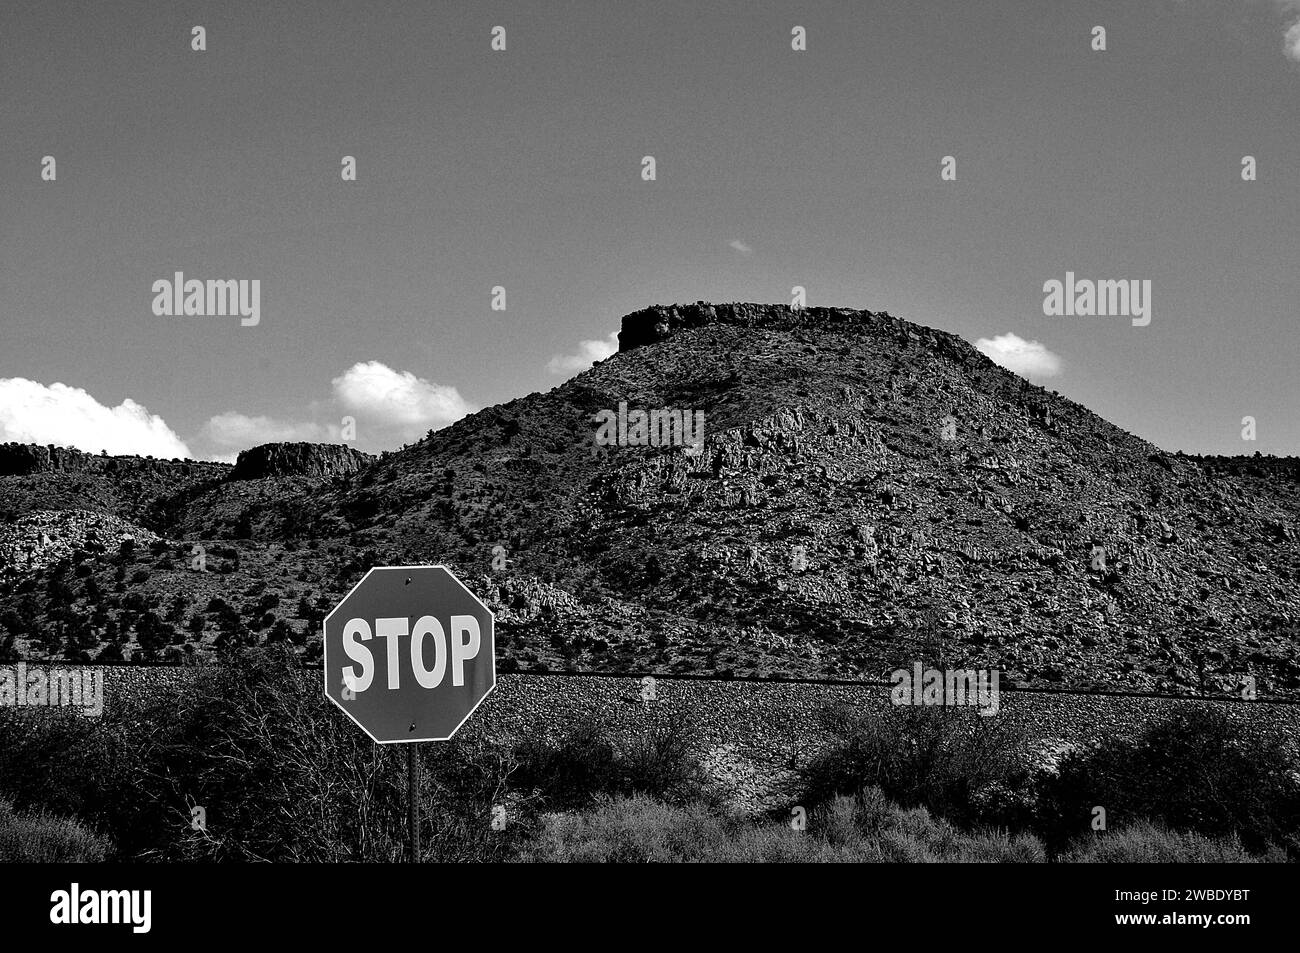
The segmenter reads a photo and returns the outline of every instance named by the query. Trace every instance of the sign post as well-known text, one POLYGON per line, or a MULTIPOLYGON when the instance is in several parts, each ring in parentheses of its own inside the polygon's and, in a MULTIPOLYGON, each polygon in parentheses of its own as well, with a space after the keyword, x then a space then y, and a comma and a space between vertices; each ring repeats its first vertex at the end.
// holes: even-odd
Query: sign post
POLYGON ((418 744, 412 744, 407 748, 408 754, 408 837, 409 849, 408 860, 412 863, 418 863, 421 855, 420 847, 419 810, 418 800, 419 780, 419 763, 417 755, 418 744))
POLYGON ((407 744, 408 817, 410 861, 420 859, 418 743, 449 740, 495 686, 494 618, 490 610, 444 566, 373 567, 324 619, 324 693, 378 744, 407 744))

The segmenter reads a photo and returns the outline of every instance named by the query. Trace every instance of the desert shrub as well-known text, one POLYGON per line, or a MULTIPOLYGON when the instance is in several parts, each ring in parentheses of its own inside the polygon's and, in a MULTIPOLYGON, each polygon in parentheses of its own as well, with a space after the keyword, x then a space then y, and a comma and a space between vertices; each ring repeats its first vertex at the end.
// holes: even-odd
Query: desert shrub
POLYGON ((922 809, 904 810, 890 803, 875 789, 858 798, 838 797, 811 814, 806 831, 795 830, 785 821, 754 821, 727 814, 701 802, 671 805, 644 795, 603 799, 586 811, 546 815, 535 838, 520 849, 521 861, 577 862, 1044 862, 1043 846, 1030 836, 1012 838, 998 834, 964 834, 922 809))
POLYGON ((523 788, 537 790, 552 807, 560 809, 584 805, 603 793, 614 793, 619 787, 619 772, 618 754, 604 727, 594 719, 577 722, 554 741, 531 737, 515 746, 514 756, 518 766, 512 781, 523 788))
MULTIPOLYGON (((290 648, 280 646, 240 653, 230 665, 203 675, 182 711, 169 714, 178 720, 175 742, 156 790, 159 806, 186 820, 184 836, 157 855, 180 859, 261 859, 282 861, 397 860, 404 854, 406 833, 406 751, 374 744, 321 695, 315 680, 298 672, 290 648), (209 817, 206 833, 188 830, 188 806, 203 804, 209 817)), ((502 790, 505 765, 485 751, 463 740, 419 747, 424 857, 445 860, 489 859, 507 845, 510 838, 495 836, 490 825, 492 804, 502 790)))
POLYGON ((717 855, 729 837, 726 821, 700 805, 669 805, 643 795, 609 798, 583 813, 551 814, 544 817, 542 829, 534 842, 525 847, 521 855, 521 860, 548 862, 678 862, 704 860, 717 855))
POLYGON ((681 802, 703 794, 705 775, 691 741, 692 723, 681 713, 654 709, 642 725, 629 732, 615 735, 606 725, 591 718, 577 722, 555 740, 529 739, 516 746, 512 754, 517 767, 510 781, 519 789, 531 791, 551 809, 582 807, 603 796, 643 794, 671 802, 681 802))
MULTIPOLYGON (((1123 829, 1080 837, 1058 858, 1063 863, 1252 863, 1260 860, 1245 850, 1236 837, 1212 838, 1193 832, 1177 832, 1142 820, 1123 829)), ((1270 859, 1282 860, 1285 856, 1274 853, 1270 859)))
POLYGON ((0 799, 0 863, 92 863, 104 861, 111 852, 111 844, 107 839, 85 827, 72 818, 56 816, 43 812, 22 814, 15 811, 8 801, 0 799))
POLYGON ((896 863, 934 862, 1029 863, 1045 862, 1047 858, 1043 845, 1031 834, 1012 834, 996 829, 979 829, 965 833, 948 821, 934 816, 924 807, 902 808, 891 802, 879 788, 867 788, 852 798, 840 796, 812 815, 810 828, 833 842, 838 838, 856 838, 862 844, 861 851, 877 862, 896 863))
POLYGON ((652 708, 649 719, 628 737, 621 747, 620 756, 628 791, 648 795, 671 802, 680 802, 700 796, 704 790, 705 775, 691 740, 697 727, 693 719, 680 710, 652 708))
MULTIPOLYGON (((159 693, 109 707, 100 720, 51 714, 33 718, 14 712, 0 712, 0 789, 21 811, 36 808, 69 815, 113 834, 119 854, 126 859, 319 861, 392 860, 401 857, 406 839, 405 752, 374 744, 320 694, 318 682, 294 668, 291 649, 281 647, 230 654, 228 665, 200 672, 185 693, 159 693), (206 830, 193 830, 191 809, 199 805, 206 811, 206 830)), ((507 764, 479 746, 457 741, 421 747, 425 858, 487 860, 503 852, 523 830, 502 834, 491 830, 491 808, 501 796, 507 764)))
POLYGON ((285 642, 296 641, 296 634, 288 622, 283 619, 277 619, 266 634, 266 643, 285 642))
POLYGON ((0 710, 0 794, 19 812, 74 816, 94 829, 111 831, 118 845, 140 839, 140 831, 150 826, 134 785, 138 777, 143 745, 127 741, 109 712, 95 720, 67 710, 0 710))
POLYGON ((840 706, 821 713, 836 742, 814 758, 802 772, 804 802, 814 805, 824 803, 839 795, 852 795, 869 787, 879 787, 888 798, 908 808, 922 806, 961 825, 994 824, 1022 830, 1032 822, 1034 805, 1033 775, 1023 755, 1025 741, 1006 719, 931 706, 890 706, 880 709, 863 710, 840 706))
POLYGON ((1043 788, 1040 828, 1051 844, 1062 846, 1088 827, 1095 806, 1105 807, 1109 825, 1122 827, 1144 820, 1175 830, 1195 832, 1210 837, 1236 836, 1248 851, 1259 854, 1277 846, 1300 858, 1300 763, 1282 744, 1232 721, 1215 709, 1179 712, 1145 730, 1137 739, 1115 739, 1091 748, 1068 752, 1061 760, 1058 774, 1043 788))

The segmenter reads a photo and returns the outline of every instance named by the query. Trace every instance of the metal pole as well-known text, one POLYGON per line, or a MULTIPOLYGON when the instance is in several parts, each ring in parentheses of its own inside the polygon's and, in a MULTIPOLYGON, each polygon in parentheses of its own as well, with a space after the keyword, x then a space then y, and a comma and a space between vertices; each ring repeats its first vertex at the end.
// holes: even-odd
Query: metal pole
POLYGON ((418 796, 419 784, 419 762, 417 756, 418 744, 407 744, 408 756, 408 806, 409 862, 418 864, 421 853, 420 849, 419 808, 418 796))

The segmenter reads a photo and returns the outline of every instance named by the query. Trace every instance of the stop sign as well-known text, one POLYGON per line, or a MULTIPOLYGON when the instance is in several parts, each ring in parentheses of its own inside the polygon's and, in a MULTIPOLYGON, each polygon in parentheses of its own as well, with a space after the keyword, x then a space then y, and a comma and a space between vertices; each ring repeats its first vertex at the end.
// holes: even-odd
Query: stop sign
POLYGON ((324 692, 377 743, 393 743, 448 740, 495 686, 493 614, 444 566, 373 567, 324 619, 324 692))

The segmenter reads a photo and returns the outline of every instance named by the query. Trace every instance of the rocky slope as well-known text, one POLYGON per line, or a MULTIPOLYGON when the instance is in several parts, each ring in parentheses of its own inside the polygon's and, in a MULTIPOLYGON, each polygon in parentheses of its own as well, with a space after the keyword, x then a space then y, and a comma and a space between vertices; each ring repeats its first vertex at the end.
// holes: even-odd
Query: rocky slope
MULTIPOLYGON (((240 482, 229 473, 190 473, 131 511, 140 524, 174 542, 155 575, 157 605, 188 592, 210 600, 213 578, 170 565, 198 545, 221 546, 219 591, 247 596, 243 609, 207 614, 181 645, 278 636, 314 649, 316 615, 374 562, 448 561, 500 612, 502 665, 508 669, 639 670, 875 678, 915 660, 998 669, 1021 684, 1192 692, 1231 691, 1249 674, 1262 694, 1300 694, 1297 654, 1300 484, 1286 461, 1197 458, 1163 452, 1075 404, 1000 369, 960 338, 871 311, 701 304, 647 309, 624 317, 618 354, 550 392, 491 407, 404 449, 334 477, 328 467, 240 482), (596 415, 620 407, 704 413, 704 447, 598 445, 596 415)), ((13 601, 22 581, 11 581, 0 599, 13 601)))

